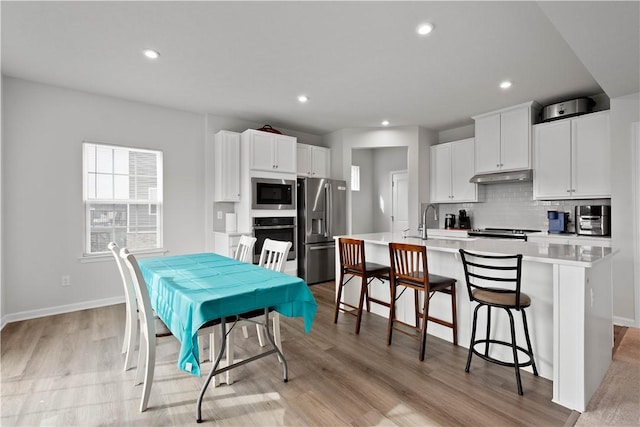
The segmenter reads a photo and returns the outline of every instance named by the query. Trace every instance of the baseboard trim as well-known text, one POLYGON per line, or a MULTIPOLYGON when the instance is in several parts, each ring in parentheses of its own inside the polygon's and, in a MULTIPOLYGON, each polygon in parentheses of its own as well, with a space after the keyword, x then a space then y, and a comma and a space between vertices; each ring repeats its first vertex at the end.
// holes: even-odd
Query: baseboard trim
POLYGON ((120 297, 115 297, 89 301, 78 303, 59 306, 20 312, 6 315, 2 317, 2 325, 0 329, 2 329, 9 323, 60 314, 112 305, 116 304, 125 303, 124 296, 118 296, 120 297))
POLYGON ((620 316, 615 316, 614 315, 613 320, 614 325, 620 326, 631 327, 640 327, 640 326, 634 319, 619 317, 620 316))

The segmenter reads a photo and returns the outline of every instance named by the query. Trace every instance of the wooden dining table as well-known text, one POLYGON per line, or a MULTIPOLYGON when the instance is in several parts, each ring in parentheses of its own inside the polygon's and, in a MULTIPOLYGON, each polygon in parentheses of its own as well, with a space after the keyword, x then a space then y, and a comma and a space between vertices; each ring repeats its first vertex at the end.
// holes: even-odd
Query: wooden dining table
POLYGON ((286 317, 303 317, 305 332, 310 332, 317 308, 315 300, 306 283, 300 278, 212 253, 199 253, 184 255, 143 259, 139 260, 139 266, 148 288, 153 309, 180 342, 178 361, 179 368, 194 375, 200 375, 198 328, 217 320, 222 328, 220 347, 212 368, 201 390, 197 403, 196 420, 201 423, 201 403, 209 383, 214 376, 233 368, 276 353, 283 364, 284 382, 288 380, 286 360, 274 342, 268 327, 264 329, 273 348, 223 368, 218 368, 225 349, 227 337, 226 326, 240 317, 253 316, 259 313, 264 316, 263 325, 269 325, 269 314, 272 309, 286 317))

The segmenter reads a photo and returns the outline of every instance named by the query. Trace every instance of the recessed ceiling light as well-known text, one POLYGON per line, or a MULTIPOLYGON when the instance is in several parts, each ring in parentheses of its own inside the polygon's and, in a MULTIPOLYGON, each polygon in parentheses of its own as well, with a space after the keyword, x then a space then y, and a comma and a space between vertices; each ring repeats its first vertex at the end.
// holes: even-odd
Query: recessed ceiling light
POLYGON ((301 103, 305 103, 309 100, 308 96, 304 95, 300 95, 299 97, 298 95, 298 101, 301 103))
POLYGON ((506 80, 500 83, 500 88, 505 89, 507 89, 511 87, 512 86, 512 82, 508 80, 506 80))
POLYGON ((424 24, 419 25, 417 29, 417 33, 420 35, 426 35, 433 31, 434 26, 432 24, 428 23, 424 23, 424 24))
POLYGON ((388 120, 384 120, 381 122, 382 126, 389 126, 390 122, 388 120))
POLYGON ((147 58, 151 59, 155 59, 159 58, 160 54, 160 53, 152 49, 145 49, 144 48, 143 53, 147 58))

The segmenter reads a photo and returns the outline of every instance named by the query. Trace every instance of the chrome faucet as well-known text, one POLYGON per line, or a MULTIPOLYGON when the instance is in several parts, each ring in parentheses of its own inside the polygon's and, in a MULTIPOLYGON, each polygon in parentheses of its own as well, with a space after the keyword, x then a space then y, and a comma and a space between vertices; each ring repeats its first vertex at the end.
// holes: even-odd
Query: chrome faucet
POLYGON ((438 221, 438 217, 436 207, 434 204, 430 204, 424 209, 422 219, 421 238, 424 240, 428 239, 427 234, 427 224, 426 226, 427 219, 427 215, 429 208, 433 208, 434 214, 434 220, 438 221))

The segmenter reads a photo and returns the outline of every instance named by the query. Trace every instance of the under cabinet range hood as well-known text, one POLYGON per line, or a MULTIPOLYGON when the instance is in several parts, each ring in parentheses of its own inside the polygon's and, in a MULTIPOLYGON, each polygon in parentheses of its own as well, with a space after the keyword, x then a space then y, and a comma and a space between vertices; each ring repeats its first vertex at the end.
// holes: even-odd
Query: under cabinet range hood
POLYGON ((532 170, 522 170, 520 171, 499 172, 484 174, 479 174, 472 177, 469 182, 473 183, 482 184, 492 184, 512 182, 531 181, 532 179, 532 170))

